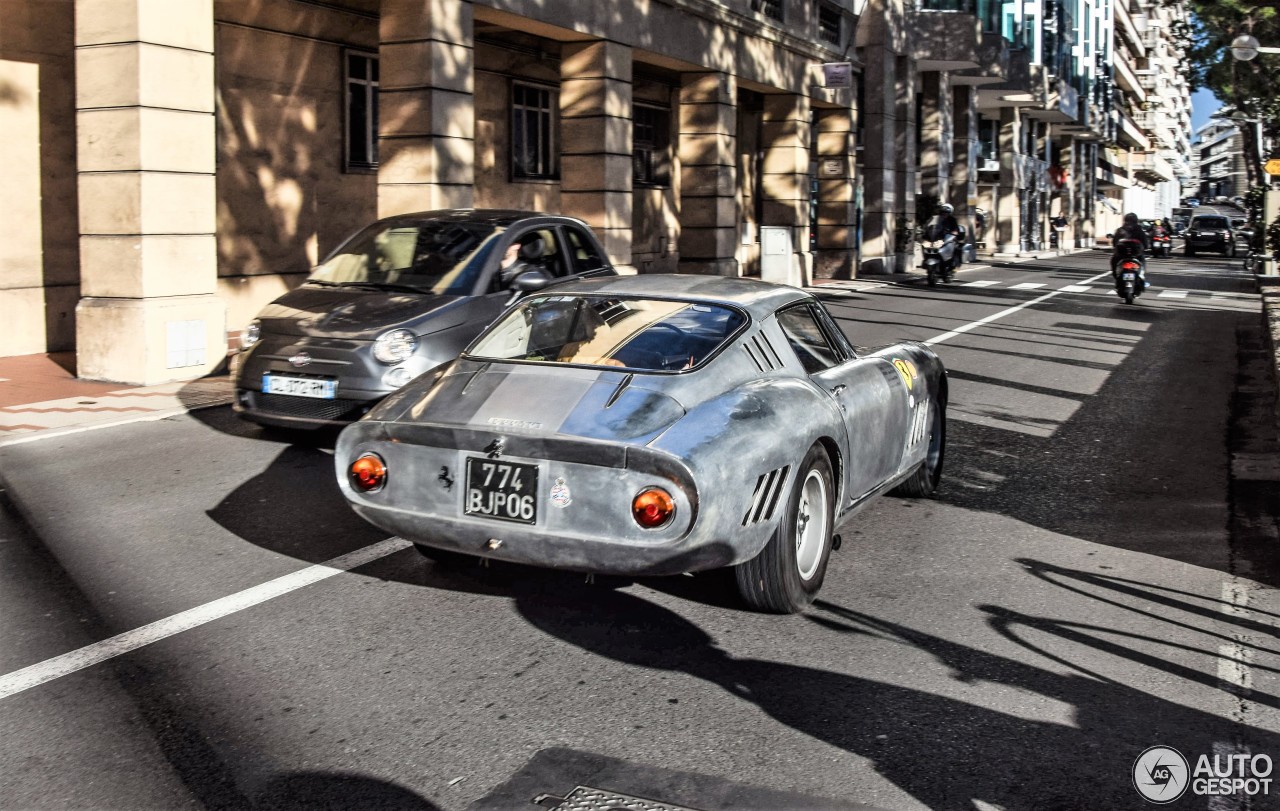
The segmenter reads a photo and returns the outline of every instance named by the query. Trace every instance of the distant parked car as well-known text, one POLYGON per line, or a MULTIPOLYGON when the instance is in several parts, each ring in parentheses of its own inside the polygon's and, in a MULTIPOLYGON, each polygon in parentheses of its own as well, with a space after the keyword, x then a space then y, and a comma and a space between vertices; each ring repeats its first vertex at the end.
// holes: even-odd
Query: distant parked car
POLYGON ((1189 197, 1185 198, 1183 202, 1185 206, 1190 207, 1196 207, 1200 205, 1200 200, 1195 197, 1189 197))
POLYGON ((1211 251, 1220 253, 1227 257, 1236 257, 1238 250, 1248 250, 1247 236, 1240 235, 1227 217, 1222 215, 1201 214, 1193 217, 1185 234, 1185 255, 1189 257, 1200 251, 1211 251))
POLYGON ((380 219, 352 236, 317 266, 302 285, 271 302, 242 332, 242 350, 235 360, 236 410, 247 420, 280 427, 309 428, 345 424, 360 418, 385 397, 418 376, 449 362, 518 296, 564 280, 617 274, 588 225, 569 217, 505 210, 440 210, 380 219))
POLYGON ((1180 236, 1185 232, 1188 224, 1188 220, 1183 218, 1175 218, 1171 220, 1172 229, 1174 234, 1180 236))

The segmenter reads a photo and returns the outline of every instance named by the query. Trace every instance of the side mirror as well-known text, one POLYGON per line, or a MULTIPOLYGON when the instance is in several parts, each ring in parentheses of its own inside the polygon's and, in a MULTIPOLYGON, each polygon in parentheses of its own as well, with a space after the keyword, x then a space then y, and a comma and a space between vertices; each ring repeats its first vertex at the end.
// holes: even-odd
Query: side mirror
POLYGON ((511 289, 521 294, 528 294, 545 288, 552 280, 550 276, 541 270, 530 270, 522 273, 511 282, 511 289))

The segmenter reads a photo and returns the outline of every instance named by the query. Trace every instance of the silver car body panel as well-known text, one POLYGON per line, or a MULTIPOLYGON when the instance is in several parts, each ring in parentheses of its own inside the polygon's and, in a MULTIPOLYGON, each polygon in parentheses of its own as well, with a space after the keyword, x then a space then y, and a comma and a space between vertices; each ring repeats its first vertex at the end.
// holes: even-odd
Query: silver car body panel
POLYGON ((556 290, 565 294, 646 295, 734 305, 751 319, 721 352, 697 370, 678 373, 634 373, 612 368, 461 358, 448 367, 411 383, 341 434, 335 453, 338 480, 352 507, 370 522, 415 542, 451 550, 557 568, 616 574, 669 574, 735 565, 757 556, 777 526, 803 457, 816 442, 828 450, 840 493, 840 513, 850 512, 912 473, 924 458, 928 442, 928 402, 944 394, 945 374, 937 356, 921 344, 903 343, 862 354, 814 375, 807 375, 774 314, 779 308, 816 300, 796 288, 710 277, 650 276, 570 283, 556 290), (496 447, 501 459, 538 467, 538 521, 533 526, 463 514, 466 459, 487 459, 496 447), (677 503, 673 521, 657 531, 641 528, 629 514, 633 496, 650 485, 665 488, 677 503), (354 490, 346 474, 351 461, 367 451, 378 454, 387 464, 387 485, 373 494, 354 490))

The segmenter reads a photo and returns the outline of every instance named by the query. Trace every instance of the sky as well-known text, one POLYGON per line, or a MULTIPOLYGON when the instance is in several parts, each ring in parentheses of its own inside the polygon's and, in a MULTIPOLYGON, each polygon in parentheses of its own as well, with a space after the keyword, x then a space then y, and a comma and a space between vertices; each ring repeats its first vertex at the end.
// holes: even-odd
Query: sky
POLYGON ((1191 99, 1192 107, 1192 133, 1209 121, 1210 116, 1222 106, 1222 102, 1207 89, 1201 89, 1194 92, 1191 99))

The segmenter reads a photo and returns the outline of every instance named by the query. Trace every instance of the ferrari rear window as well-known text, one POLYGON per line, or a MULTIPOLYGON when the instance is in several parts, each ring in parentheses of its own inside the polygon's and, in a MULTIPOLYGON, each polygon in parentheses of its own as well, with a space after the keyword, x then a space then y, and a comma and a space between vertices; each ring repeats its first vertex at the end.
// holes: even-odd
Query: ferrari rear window
POLYGON ((680 371, 697 367, 714 355, 746 321, 746 316, 733 308, 712 304, 644 298, 614 298, 598 296, 547 295, 528 298, 485 331, 466 355, 478 359, 556 363, 573 365, 618 367, 647 372, 680 371))

